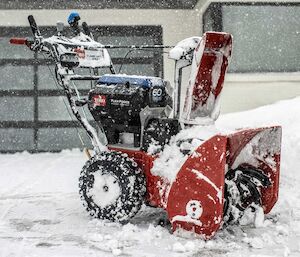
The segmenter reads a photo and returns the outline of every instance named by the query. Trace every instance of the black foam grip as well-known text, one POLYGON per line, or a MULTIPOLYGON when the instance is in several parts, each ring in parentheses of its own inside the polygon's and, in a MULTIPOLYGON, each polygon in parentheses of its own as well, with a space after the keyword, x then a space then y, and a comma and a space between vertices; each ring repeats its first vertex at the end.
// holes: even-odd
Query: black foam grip
POLYGON ((40 32, 38 28, 35 20, 33 16, 31 14, 30 16, 29 14, 28 19, 33 35, 36 36, 40 36, 40 32))
POLYGON ((82 23, 82 27, 83 29, 85 34, 89 36, 91 36, 91 33, 89 27, 86 22, 84 22, 82 23))

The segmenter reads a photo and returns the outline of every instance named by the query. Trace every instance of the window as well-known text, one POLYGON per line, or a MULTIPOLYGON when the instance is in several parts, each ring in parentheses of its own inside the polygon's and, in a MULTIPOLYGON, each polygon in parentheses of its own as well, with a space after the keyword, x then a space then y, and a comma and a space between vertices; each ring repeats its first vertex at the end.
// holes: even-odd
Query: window
POLYGON ((231 72, 295 72, 300 70, 300 3, 255 3, 219 2, 210 4, 203 17, 203 26, 204 31, 214 30, 217 31, 225 31, 233 34, 234 42, 232 59, 229 70, 231 72))
MULTIPOLYGON (((9 45, 9 39, 14 36, 21 37, 31 36, 30 27, 21 28, 7 27, 0 29, 0 46, 2 50, 0 54, 0 74, 1 78, 0 85, 0 152, 31 151, 57 151, 67 148, 83 147, 78 137, 78 132, 86 144, 90 146, 90 142, 84 130, 80 128, 80 123, 71 115, 63 90, 53 81, 54 67, 52 61, 44 58, 41 54, 35 54, 24 46, 9 45)), ((162 44, 162 28, 158 26, 104 26, 102 27, 91 27, 94 37, 104 44, 132 45, 137 44, 162 44)), ((117 49, 109 51, 117 71, 120 69, 122 73, 147 75, 152 76, 163 76, 163 61, 161 51, 134 51, 127 53, 128 49, 117 49)), ((77 82, 81 95, 86 95, 90 88, 90 82, 77 82)), ((41 34, 48 36, 55 33, 55 27, 41 27, 41 34)), ((86 72, 86 69, 78 72, 86 72)))

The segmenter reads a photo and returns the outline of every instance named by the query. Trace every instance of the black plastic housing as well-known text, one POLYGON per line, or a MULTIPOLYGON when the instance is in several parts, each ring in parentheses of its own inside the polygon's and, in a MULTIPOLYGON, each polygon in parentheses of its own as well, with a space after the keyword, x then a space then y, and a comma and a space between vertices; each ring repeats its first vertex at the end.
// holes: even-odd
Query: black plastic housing
POLYGON ((108 77, 99 82, 95 88, 89 92, 89 109, 95 120, 101 122, 106 134, 109 144, 115 144, 119 142, 119 134, 123 132, 130 133, 134 133, 134 146, 138 147, 140 143, 141 124, 140 117, 140 113, 147 105, 151 108, 164 107, 171 104, 171 99, 166 90, 165 84, 161 83, 155 84, 145 84, 145 79, 133 79, 129 77, 122 78, 112 77, 106 76, 108 77))

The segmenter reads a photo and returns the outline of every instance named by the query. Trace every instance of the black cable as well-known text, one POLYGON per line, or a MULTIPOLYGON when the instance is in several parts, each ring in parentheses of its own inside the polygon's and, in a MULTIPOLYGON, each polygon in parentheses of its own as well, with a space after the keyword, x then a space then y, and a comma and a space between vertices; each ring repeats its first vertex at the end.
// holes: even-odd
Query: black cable
MULTIPOLYGON (((123 59, 127 58, 127 56, 132 52, 136 50, 134 48, 133 50, 129 50, 125 55, 123 58, 125 58, 123 59)), ((122 63, 119 69, 118 73, 120 73, 123 66, 123 63, 122 63)))

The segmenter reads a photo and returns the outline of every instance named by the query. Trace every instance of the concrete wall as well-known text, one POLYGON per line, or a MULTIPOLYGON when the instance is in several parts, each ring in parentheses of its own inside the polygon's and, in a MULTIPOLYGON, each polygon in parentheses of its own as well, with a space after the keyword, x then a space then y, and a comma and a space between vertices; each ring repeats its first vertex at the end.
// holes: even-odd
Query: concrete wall
MULTIPOLYGON (((210 1, 200 0, 197 5, 193 10, 172 10, 124 9, 120 10, 114 9, 90 10, 80 10, 81 18, 91 25, 161 25, 163 28, 163 43, 167 45, 173 45, 184 38, 192 36, 198 36, 202 34, 202 14, 210 1)), ((275 102, 279 100, 295 97, 300 95, 300 73, 288 74, 275 74, 229 74, 226 79, 222 102, 222 113, 244 110, 275 102)), ((0 10, 0 26, 27 26, 27 15, 33 14, 39 25, 55 25, 58 20, 66 22, 66 18, 71 10, 0 10)), ((174 62, 165 55, 164 60, 164 73, 166 79, 173 81, 173 74, 174 62)), ((188 79, 184 76, 185 81, 188 79)))

